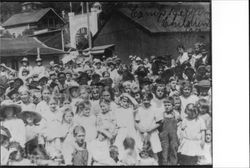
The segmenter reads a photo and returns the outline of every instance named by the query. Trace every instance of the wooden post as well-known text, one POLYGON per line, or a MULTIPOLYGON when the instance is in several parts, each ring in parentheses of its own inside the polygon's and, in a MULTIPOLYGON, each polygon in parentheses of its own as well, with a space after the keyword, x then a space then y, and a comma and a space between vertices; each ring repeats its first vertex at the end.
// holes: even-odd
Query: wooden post
POLYGON ((88 2, 86 2, 87 12, 87 28, 88 30, 87 34, 88 32, 88 37, 89 51, 90 54, 89 54, 91 57, 92 42, 90 32, 90 25, 89 10, 89 6, 88 2))
POLYGON ((37 58, 40 58, 40 48, 37 48, 37 58))

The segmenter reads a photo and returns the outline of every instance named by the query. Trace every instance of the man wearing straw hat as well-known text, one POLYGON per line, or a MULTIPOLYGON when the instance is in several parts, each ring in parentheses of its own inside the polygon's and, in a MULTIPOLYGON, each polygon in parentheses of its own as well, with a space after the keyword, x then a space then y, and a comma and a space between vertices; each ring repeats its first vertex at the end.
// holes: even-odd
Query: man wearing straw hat
POLYGON ((33 69, 29 64, 29 63, 28 59, 25 57, 21 60, 22 66, 19 68, 18 77, 22 77, 23 76, 22 73, 24 69, 27 69, 27 71, 32 72, 32 68, 33 69))
POLYGON ((40 78, 42 76, 46 76, 47 75, 46 70, 46 69, 42 64, 42 60, 39 56, 36 60, 37 66, 36 65, 33 69, 33 74, 38 74, 38 78, 40 78))

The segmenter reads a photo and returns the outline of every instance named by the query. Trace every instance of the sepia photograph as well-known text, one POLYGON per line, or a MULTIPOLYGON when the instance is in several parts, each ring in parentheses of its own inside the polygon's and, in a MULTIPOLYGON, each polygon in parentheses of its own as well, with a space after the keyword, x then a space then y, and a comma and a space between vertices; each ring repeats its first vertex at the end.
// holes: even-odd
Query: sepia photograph
POLYGON ((211 35, 211 1, 201 2, 194 1, 182 2, 173 1, 159 2, 124 2, 120 1, 104 2, 77 2, 71 1, 49 2, 8 2, 0 1, 0 124, 1 166, 46 166, 160 166, 213 166, 212 112, 212 58, 211 35))

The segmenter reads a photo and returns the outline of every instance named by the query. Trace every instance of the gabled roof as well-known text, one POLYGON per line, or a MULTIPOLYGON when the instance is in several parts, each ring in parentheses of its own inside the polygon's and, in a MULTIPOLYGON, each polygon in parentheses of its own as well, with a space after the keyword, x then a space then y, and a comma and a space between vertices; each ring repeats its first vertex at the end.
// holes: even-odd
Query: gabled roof
POLYGON ((4 22, 2 26, 4 27, 17 25, 24 24, 33 23, 37 22, 46 14, 50 11, 52 10, 61 20, 65 23, 63 19, 51 8, 45 8, 43 9, 37 10, 29 12, 27 12, 16 14, 12 16, 6 21, 4 22))
POLYGON ((40 54, 43 55, 52 55, 50 54, 57 55, 63 54, 67 53, 61 50, 49 47, 44 44, 35 38, 33 37, 24 37, 22 38, 13 38, 15 39, 9 38, 0 38, 0 44, 1 42, 0 49, 0 53, 1 57, 16 56, 36 56, 37 54, 37 48, 40 48, 40 54))

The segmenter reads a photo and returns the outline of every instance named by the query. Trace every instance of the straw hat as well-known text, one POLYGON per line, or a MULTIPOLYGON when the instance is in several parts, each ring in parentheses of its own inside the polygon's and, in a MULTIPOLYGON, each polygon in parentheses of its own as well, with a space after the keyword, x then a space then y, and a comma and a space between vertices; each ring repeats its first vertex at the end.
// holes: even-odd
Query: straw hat
POLYGON ((98 132, 104 134, 107 138, 111 139, 112 137, 111 133, 106 129, 101 128, 97 130, 98 132))
POLYGON ((0 135, 4 136, 10 139, 11 138, 11 134, 7 128, 3 126, 1 126, 0 129, 0 135))
POLYGON ((28 59, 25 57, 24 57, 21 62, 28 62, 28 59))
POLYGON ((21 106, 18 106, 20 105, 14 103, 13 101, 9 100, 5 100, 1 103, 0 112, 0 117, 4 118, 3 115, 5 112, 7 108, 13 108, 14 114, 15 115, 20 113, 22 109, 21 110, 21 106))
POLYGON ((38 58, 37 57, 36 62, 41 62, 43 60, 40 58, 38 58))
POLYGON ((35 124, 40 122, 42 118, 42 116, 38 113, 34 111, 28 110, 30 111, 26 110, 24 111, 22 111, 19 115, 18 113, 18 117, 22 119, 23 120, 25 120, 27 118, 27 114, 31 114, 33 116, 34 120, 34 122, 35 124))

